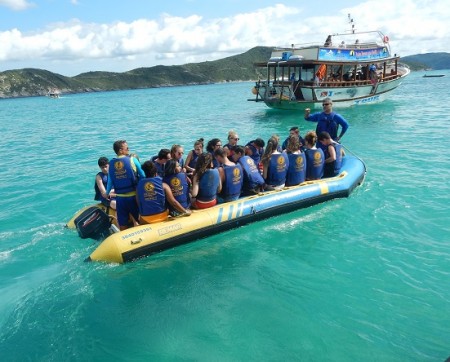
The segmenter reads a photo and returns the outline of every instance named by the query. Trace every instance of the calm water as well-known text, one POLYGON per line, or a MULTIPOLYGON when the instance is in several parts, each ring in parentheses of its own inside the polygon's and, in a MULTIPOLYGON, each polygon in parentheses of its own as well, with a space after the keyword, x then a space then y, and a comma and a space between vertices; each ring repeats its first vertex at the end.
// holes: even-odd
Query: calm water
POLYGON ((335 200, 206 238, 129 264, 115 265, 82 262, 95 249, 96 242, 79 239, 76 233, 63 227, 76 210, 93 202, 93 183, 99 155, 113 156, 112 142, 124 138, 143 161, 177 141, 189 151, 197 137, 226 139, 228 129, 238 130, 242 143, 259 136, 268 139, 273 132, 285 137, 291 125, 300 125, 302 134, 315 127, 297 114, 270 110, 260 103, 247 102, 253 83, 170 88, 64 96, 60 99, 35 98, 0 101, 1 146, 5 155, 0 181, 0 221, 0 359, 8 361, 124 360, 141 361, 173 361, 177 360, 230 361, 262 360, 267 361, 444 361, 450 354, 450 249, 449 195, 450 161, 448 154, 450 107, 446 94, 450 86, 450 72, 443 78, 421 78, 422 74, 412 74, 386 103, 339 111, 352 123, 343 141, 347 148, 365 160, 368 170, 366 182, 347 199, 335 200))

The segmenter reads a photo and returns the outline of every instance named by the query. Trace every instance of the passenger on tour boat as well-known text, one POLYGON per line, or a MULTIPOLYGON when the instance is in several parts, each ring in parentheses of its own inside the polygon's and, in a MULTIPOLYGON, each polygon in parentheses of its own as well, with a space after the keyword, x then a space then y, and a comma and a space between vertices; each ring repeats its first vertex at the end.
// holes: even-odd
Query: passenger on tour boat
POLYGON ((349 126, 348 122, 339 114, 332 111, 332 100, 328 97, 323 99, 322 104, 323 108, 323 112, 318 112, 310 115, 310 108, 306 108, 304 115, 305 120, 317 123, 316 132, 317 135, 324 131, 328 132, 334 141, 339 142, 347 130, 349 126), (341 130, 339 136, 338 135, 339 126, 341 126, 341 130))
POLYGON ((222 143, 220 139, 216 138, 214 138, 207 142, 206 150, 211 154, 213 164, 213 168, 218 168, 220 165, 214 156, 214 152, 217 148, 222 147, 222 143))
POLYGON ((106 191, 102 196, 106 198, 110 197, 112 189, 115 189, 116 199, 117 220, 120 230, 124 230, 128 228, 129 214, 133 217, 135 226, 138 225, 139 214, 139 210, 136 198, 136 186, 138 177, 146 177, 138 160, 134 157, 130 157, 128 143, 124 140, 119 140, 114 142, 113 147, 117 157, 110 161, 109 168, 108 181, 106 191))
POLYGON ((110 198, 106 198, 102 196, 106 194, 107 181, 108 181, 109 162, 108 158, 104 157, 100 157, 98 160, 98 165, 101 171, 96 174, 94 187, 95 193, 94 199, 101 202, 104 206, 109 207, 116 210, 116 203, 114 190, 111 190, 110 194, 110 198))
POLYGON ((287 148, 287 144, 290 137, 290 136, 295 135, 299 138, 300 146, 301 147, 303 146, 304 142, 303 138, 300 136, 300 132, 299 127, 293 126, 295 127, 291 127, 289 131, 289 135, 285 140, 282 145, 282 150, 284 150, 287 148))
POLYGON ((324 154, 322 150, 316 147, 317 141, 317 134, 313 131, 309 131, 305 136, 305 145, 306 167, 306 180, 314 180, 321 179, 323 175, 324 169, 324 154))
POLYGON ((168 218, 169 212, 166 206, 166 196, 162 178, 157 173, 156 165, 150 161, 146 161, 142 166, 142 168, 145 173, 145 177, 139 180, 137 187, 137 197, 140 215, 139 223, 146 224, 165 220, 168 218))
POLYGON ((157 169, 157 172, 160 177, 164 176, 165 165, 168 160, 171 159, 171 151, 168 149, 161 149, 158 153, 158 155, 152 157, 151 161, 154 163, 157 169))
POLYGON ((198 158, 194 174, 191 193, 192 199, 192 207, 199 209, 209 208, 217 204, 217 194, 221 191, 222 187, 219 171, 215 168, 213 168, 213 158, 210 152, 206 152, 201 154, 198 158))
POLYGON ((263 166, 263 177, 267 185, 276 189, 284 187, 286 180, 287 170, 289 166, 289 161, 288 157, 286 153, 281 153, 278 149, 278 140, 277 136, 272 136, 268 141, 265 151, 261 159, 263 166))
POLYGON ((245 155, 245 151, 244 147, 240 146, 236 146, 234 149, 234 153, 232 157, 233 161, 240 164, 242 168, 243 174, 242 196, 246 196, 258 194, 259 192, 264 191, 265 182, 259 170, 257 165, 251 157, 245 155))
MULTIPOLYGON (((236 164, 228 159, 227 154, 227 150, 224 148, 219 148, 214 151, 214 155, 218 161, 221 165, 218 169, 222 185, 222 189, 220 193, 218 198, 219 202, 227 202, 236 200, 240 197, 242 189, 243 181, 243 172, 242 168, 240 164, 236 164)), ((233 152, 234 155, 234 149, 233 152)))
POLYGON ((186 159, 185 166, 188 176, 192 176, 193 172, 194 172, 196 163, 199 155, 203 153, 204 142, 204 138, 201 138, 196 141, 195 141, 193 150, 190 151, 186 159))
POLYGON ((234 146, 236 146, 239 140, 239 136, 238 135, 234 130, 230 130, 227 137, 228 141, 228 143, 224 146, 222 147, 226 150, 228 157, 231 157, 233 152, 232 150, 234 146))
POLYGON ((300 144, 299 137, 293 133, 288 139, 286 150, 284 151, 288 156, 289 162, 289 166, 287 172, 286 181, 285 186, 294 186, 299 184, 305 181, 306 175, 306 158, 305 154, 301 152, 300 148, 300 144))
POLYGON ((342 145, 332 140, 330 135, 326 132, 321 132, 318 137, 319 142, 320 146, 324 153, 324 160, 325 164, 323 177, 332 177, 338 174, 342 163, 342 145))
POLYGON ((191 215, 190 207, 189 184, 189 180, 187 176, 183 171, 176 159, 171 159, 167 161, 165 169, 165 175, 163 179, 163 185, 166 196, 166 203, 169 208, 169 212, 171 216, 191 215))
POLYGON ((175 144, 171 147, 170 153, 171 155, 171 159, 175 159, 183 170, 183 172, 186 172, 184 158, 183 160, 184 151, 183 147, 181 145, 175 144))
POLYGON ((255 138, 257 139, 251 141, 246 144, 245 149, 245 155, 250 156, 258 167, 259 164, 262 156, 264 152, 265 143, 263 139, 259 138, 255 138))

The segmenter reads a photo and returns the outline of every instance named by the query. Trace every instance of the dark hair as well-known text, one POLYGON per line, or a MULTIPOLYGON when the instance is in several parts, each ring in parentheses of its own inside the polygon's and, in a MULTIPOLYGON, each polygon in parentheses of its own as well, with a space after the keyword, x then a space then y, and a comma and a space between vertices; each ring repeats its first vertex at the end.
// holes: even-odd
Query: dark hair
POLYGON ((206 149, 208 150, 206 151, 212 152, 214 151, 215 145, 219 142, 221 142, 220 139, 216 138, 214 138, 209 141, 208 141, 206 149))
POLYGON ((142 166, 142 170, 143 170, 147 178, 154 177, 157 175, 157 169, 153 162, 149 160, 147 161, 145 161, 142 166))
POLYGON ((116 154, 118 154, 120 150, 121 150, 124 143, 128 143, 127 142, 126 140, 119 140, 115 141, 113 145, 113 149, 116 154))
POLYGON ((161 149, 158 153, 158 154, 157 158, 161 160, 162 159, 167 159, 167 157, 170 153, 170 150, 168 149, 161 149))
POLYGON ((198 156, 196 165, 195 166, 195 174, 197 175, 199 180, 206 170, 211 168, 212 166, 212 154, 208 152, 204 152, 198 156))
POLYGON ((260 147, 264 147, 265 145, 265 144, 264 140, 260 138, 256 138, 253 142, 256 146, 260 147))
POLYGON ((223 147, 220 147, 214 150, 214 156, 227 157, 228 153, 227 152, 223 147))
POLYGON ((108 158, 104 157, 100 157, 98 160, 98 166, 101 167, 106 166, 109 162, 108 158))
POLYGON ((235 146, 231 149, 233 150, 235 154, 245 155, 245 148, 242 146, 236 145, 238 146, 235 146))
POLYGON ((204 144, 204 140, 205 139, 202 138, 198 139, 196 142, 195 140, 194 147, 200 145, 201 145, 203 149, 204 144))
POLYGON ((299 128, 296 126, 292 126, 294 127, 291 127, 289 131, 299 131, 299 128))
POLYGON ((168 176, 178 173, 176 172, 177 162, 178 162, 176 159, 172 158, 166 162, 164 170, 164 176, 168 176))
POLYGON ((325 131, 322 131, 318 136, 318 140, 320 141, 328 139, 331 139, 331 137, 329 133, 325 131))

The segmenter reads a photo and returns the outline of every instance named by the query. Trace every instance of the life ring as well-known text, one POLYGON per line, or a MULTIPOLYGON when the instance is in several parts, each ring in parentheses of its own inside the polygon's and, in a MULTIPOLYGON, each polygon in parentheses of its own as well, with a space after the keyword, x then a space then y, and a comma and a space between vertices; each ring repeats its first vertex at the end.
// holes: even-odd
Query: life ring
POLYGON ((389 38, 387 35, 383 37, 383 41, 384 43, 388 43, 389 42, 389 38))

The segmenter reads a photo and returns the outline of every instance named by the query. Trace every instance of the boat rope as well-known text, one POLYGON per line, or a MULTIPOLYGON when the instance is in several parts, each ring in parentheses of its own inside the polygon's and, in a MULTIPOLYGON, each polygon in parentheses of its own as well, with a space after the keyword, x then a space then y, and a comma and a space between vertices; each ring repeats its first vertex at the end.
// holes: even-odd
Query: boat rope
POLYGON ((342 144, 341 145, 342 147, 351 154, 363 163, 364 167, 364 171, 367 172, 367 170, 366 163, 358 156, 353 152, 346 146, 342 144))

